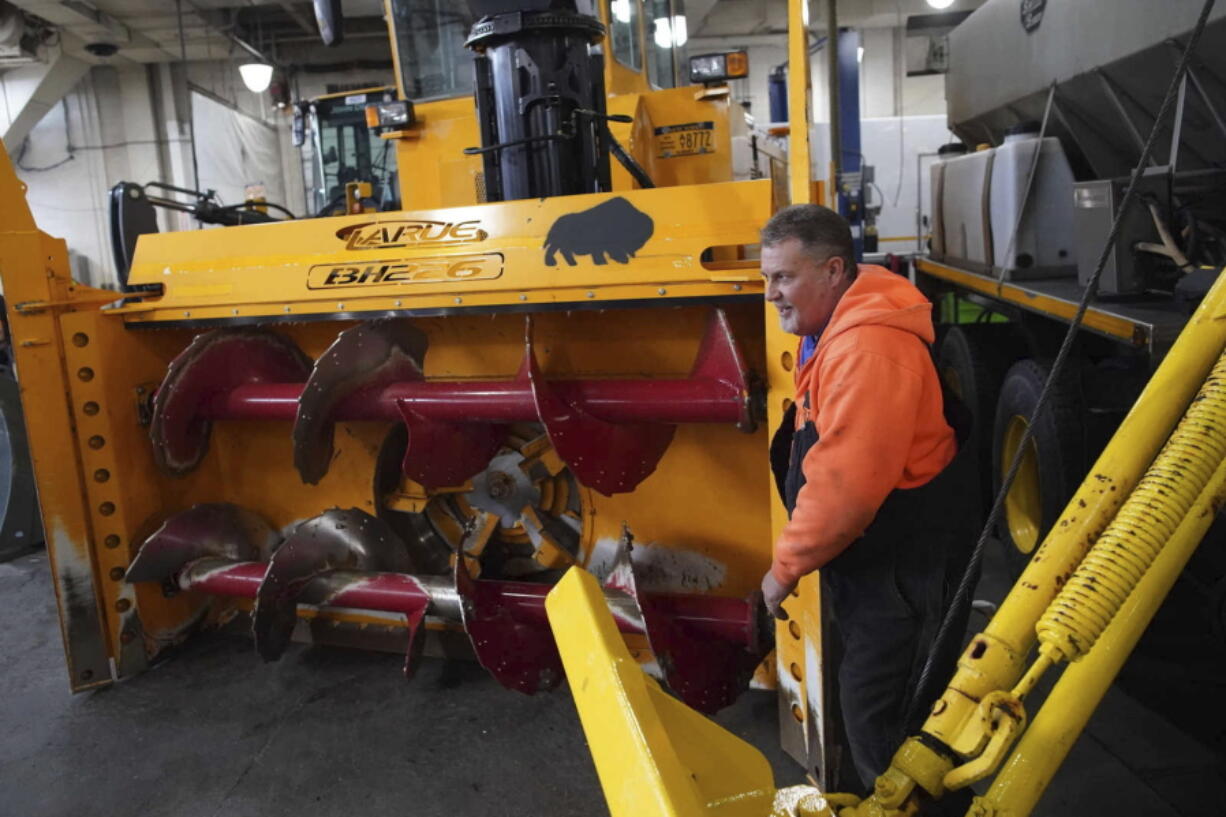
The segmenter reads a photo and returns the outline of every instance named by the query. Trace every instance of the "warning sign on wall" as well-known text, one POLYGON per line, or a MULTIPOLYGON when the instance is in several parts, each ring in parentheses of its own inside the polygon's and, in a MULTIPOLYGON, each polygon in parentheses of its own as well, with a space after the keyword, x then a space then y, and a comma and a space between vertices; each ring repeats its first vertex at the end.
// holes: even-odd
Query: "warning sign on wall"
POLYGON ((654 128, 657 156, 661 158, 671 158, 692 155, 711 153, 715 151, 713 138, 714 122, 709 121, 679 124, 654 128))

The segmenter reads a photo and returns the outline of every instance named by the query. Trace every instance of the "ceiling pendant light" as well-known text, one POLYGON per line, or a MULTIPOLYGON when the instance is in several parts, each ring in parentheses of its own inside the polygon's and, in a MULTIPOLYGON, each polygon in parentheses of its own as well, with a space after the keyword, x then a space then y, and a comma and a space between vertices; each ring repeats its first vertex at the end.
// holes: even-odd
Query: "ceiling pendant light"
POLYGON ((273 66, 262 62, 243 63, 239 67, 239 71, 244 84, 248 90, 254 93, 262 93, 267 89, 271 81, 273 73, 273 66))

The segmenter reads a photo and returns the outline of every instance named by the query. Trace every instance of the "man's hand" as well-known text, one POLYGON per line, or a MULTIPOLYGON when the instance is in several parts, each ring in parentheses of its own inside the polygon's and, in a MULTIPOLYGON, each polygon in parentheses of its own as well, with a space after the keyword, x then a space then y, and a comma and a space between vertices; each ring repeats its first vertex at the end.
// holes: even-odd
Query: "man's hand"
POLYGON ((777 580, 773 572, 768 570, 762 581, 761 588, 763 601, 769 613, 778 620, 788 620, 789 616, 786 611, 782 608, 782 604, 797 585, 795 581, 785 584, 777 580))

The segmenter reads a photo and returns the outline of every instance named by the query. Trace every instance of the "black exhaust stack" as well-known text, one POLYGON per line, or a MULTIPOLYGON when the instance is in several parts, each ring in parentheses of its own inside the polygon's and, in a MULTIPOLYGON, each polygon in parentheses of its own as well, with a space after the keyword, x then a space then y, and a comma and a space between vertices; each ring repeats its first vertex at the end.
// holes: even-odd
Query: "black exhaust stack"
POLYGON ((499 201, 609 191, 610 175, 602 53, 593 47, 604 37, 604 27, 595 17, 579 12, 575 0, 544 0, 532 6, 531 0, 474 0, 469 6, 481 16, 465 44, 476 52, 476 108, 483 146, 465 151, 483 155, 487 201, 499 201))

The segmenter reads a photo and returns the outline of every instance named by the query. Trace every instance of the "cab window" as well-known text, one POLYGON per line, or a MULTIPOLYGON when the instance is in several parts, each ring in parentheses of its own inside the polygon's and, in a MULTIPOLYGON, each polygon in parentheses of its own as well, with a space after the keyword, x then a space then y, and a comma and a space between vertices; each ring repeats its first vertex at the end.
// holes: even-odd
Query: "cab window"
POLYGON ((659 88, 671 88, 681 84, 688 84, 680 72, 680 66, 685 64, 685 46, 688 36, 683 0, 646 0, 646 22, 648 79, 653 86, 659 88))
POLYGON ((639 35, 639 6, 642 0, 608 0, 608 18, 610 22, 610 39, 613 56, 619 63, 637 71, 642 69, 642 56, 639 35))
POLYGON ((473 92, 474 73, 472 54, 464 45, 474 21, 466 3, 446 2, 442 0, 394 0, 391 4, 398 60, 405 94, 409 99, 417 101, 466 95, 473 92))

